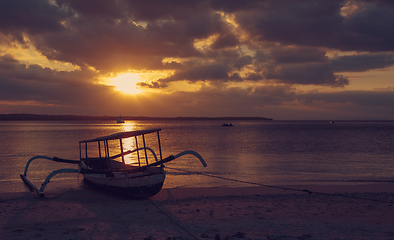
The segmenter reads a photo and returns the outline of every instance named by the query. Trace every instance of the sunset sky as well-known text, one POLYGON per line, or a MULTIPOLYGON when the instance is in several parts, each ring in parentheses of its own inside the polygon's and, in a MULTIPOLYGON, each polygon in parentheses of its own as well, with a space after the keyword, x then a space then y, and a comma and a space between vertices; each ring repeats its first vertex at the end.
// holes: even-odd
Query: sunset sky
POLYGON ((162 117, 266 117, 281 120, 394 120, 394 1, 390 0, 254 0, 165 0, 134 0, 0 0, 0 113, 68 114, 79 115, 110 115, 162 117))

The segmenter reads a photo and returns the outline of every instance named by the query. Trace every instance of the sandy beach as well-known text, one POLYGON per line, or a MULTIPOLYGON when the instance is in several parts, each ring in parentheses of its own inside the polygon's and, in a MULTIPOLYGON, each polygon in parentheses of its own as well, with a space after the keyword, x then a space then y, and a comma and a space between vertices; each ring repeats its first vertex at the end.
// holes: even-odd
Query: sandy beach
POLYGON ((329 239, 394 239, 394 186, 390 184, 376 184, 372 185, 334 185, 290 186, 299 189, 306 189, 327 194, 310 193, 264 187, 163 189, 159 194, 149 199, 137 200, 88 188, 84 189, 46 192, 45 198, 40 198, 32 192, 0 194, 0 233, 1 239, 176 239, 329 239))

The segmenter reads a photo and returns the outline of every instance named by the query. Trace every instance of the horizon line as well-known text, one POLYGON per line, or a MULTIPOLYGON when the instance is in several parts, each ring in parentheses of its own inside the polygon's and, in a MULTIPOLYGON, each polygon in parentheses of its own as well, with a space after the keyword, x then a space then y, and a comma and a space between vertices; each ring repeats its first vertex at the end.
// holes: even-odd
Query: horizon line
MULTIPOLYGON (((0 114, 0 121, 6 121, 21 120, 19 121, 28 120, 88 120, 116 120, 119 116, 110 116, 106 115, 96 116, 83 115, 63 114, 36 114, 20 113, 15 114, 0 114)), ((160 117, 138 116, 120 116, 124 120, 184 120, 266 120, 270 121, 274 119, 270 118, 264 117, 236 117, 232 116, 222 117, 180 117, 182 116, 174 117, 160 117)))
MULTIPOLYGON (((339 122, 393 122, 394 119, 388 120, 390 119, 334 119, 336 118, 328 119, 276 119, 264 117, 250 117, 252 116, 244 117, 239 116, 237 117, 233 116, 219 117, 180 117, 182 116, 174 117, 161 117, 139 116, 121 116, 123 120, 186 120, 196 120, 200 121, 209 120, 239 120, 262 121, 292 122, 303 122, 301 121, 318 122, 327 121, 332 123, 339 122)), ((78 115, 72 114, 41 114, 19 113, 0 113, 0 121, 79 121, 90 120, 94 121, 107 120, 114 120, 118 119, 118 116, 101 115, 101 116, 78 115)))

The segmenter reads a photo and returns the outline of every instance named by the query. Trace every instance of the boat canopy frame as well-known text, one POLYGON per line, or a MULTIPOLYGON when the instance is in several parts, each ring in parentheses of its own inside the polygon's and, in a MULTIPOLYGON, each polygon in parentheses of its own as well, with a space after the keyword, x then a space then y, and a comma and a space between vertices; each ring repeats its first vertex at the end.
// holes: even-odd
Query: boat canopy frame
POLYGON ((120 157, 122 158, 122 163, 126 165, 125 161, 124 156, 133 152, 137 152, 138 167, 141 167, 141 159, 139 151, 143 150, 144 151, 146 166, 149 165, 148 156, 147 151, 150 151, 157 162, 161 162, 163 160, 162 153, 159 130, 160 132, 162 128, 158 128, 154 129, 144 130, 130 131, 122 132, 110 135, 87 140, 83 140, 79 142, 80 161, 82 162, 85 159, 89 159, 88 152, 88 143, 97 142, 98 146, 98 150, 100 166, 102 169, 104 164, 105 160, 109 170, 112 170, 110 160, 120 157), (157 134, 158 145, 160 161, 157 157, 153 149, 149 148, 146 143, 145 138, 146 134, 154 133, 155 131, 157 134), (114 140, 119 140, 120 153, 112 156, 110 155, 109 146, 108 142, 114 140), (123 140, 128 138, 134 138, 136 148, 132 150, 124 151, 123 148, 123 140), (137 137, 142 136, 143 147, 139 148, 138 145, 138 141, 137 137), (104 151, 104 156, 102 156, 102 147, 104 151), (82 150, 84 147, 84 155, 82 150))

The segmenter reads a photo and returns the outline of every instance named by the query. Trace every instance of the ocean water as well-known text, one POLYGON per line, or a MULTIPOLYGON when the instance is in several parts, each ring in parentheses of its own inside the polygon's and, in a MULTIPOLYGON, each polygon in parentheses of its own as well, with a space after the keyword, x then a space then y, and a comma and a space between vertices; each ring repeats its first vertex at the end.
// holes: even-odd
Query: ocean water
MULTIPOLYGON (((15 121, 11 122, 0 122, 0 192, 18 192, 29 191, 20 178, 29 158, 38 155, 71 159, 79 159, 79 141, 125 131, 157 128, 161 128, 160 135, 163 154, 163 158, 187 150, 193 150, 201 154, 208 165, 205 169, 196 157, 190 156, 182 157, 166 164, 167 175, 164 188, 185 187, 221 187, 248 186, 248 184, 191 173, 196 172, 231 179, 270 185, 333 184, 389 183, 394 185, 394 122, 337 122, 333 123, 320 121, 233 121, 234 127, 222 127, 220 121, 127 121, 123 125, 114 122, 52 121, 15 121)), ((62 168, 75 168, 74 165, 43 160, 35 160, 30 167, 26 176, 39 186, 48 174, 54 170, 62 168)), ((58 175, 48 184, 46 191, 83 187, 82 175, 76 174, 65 174, 58 175)))

